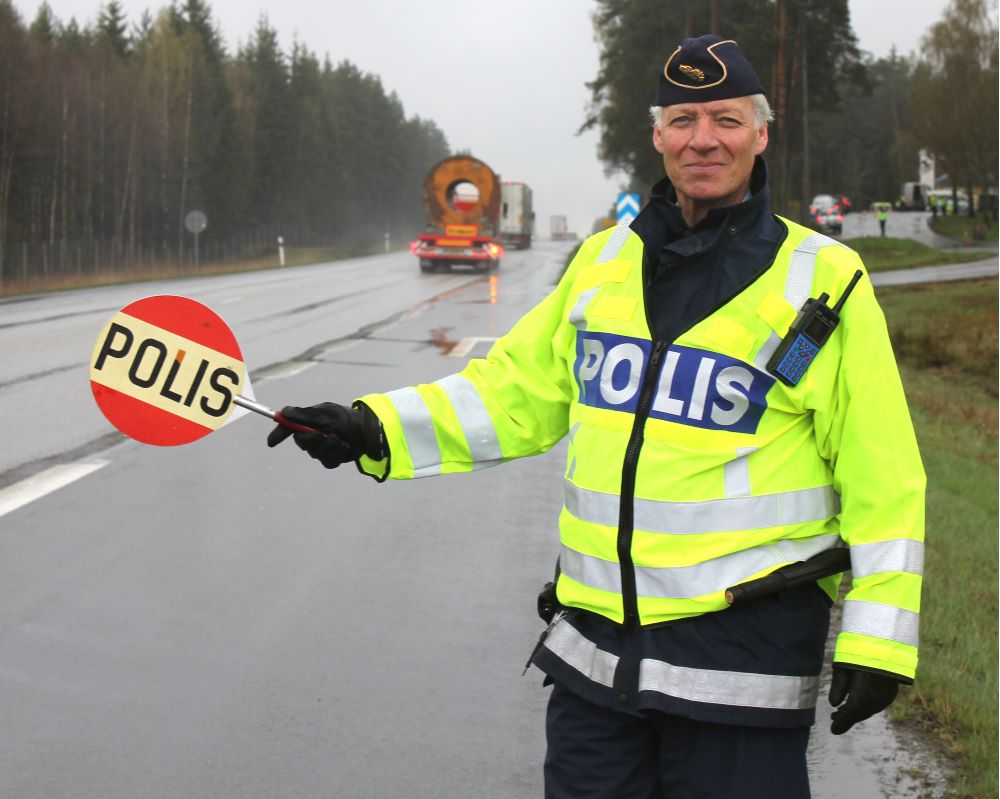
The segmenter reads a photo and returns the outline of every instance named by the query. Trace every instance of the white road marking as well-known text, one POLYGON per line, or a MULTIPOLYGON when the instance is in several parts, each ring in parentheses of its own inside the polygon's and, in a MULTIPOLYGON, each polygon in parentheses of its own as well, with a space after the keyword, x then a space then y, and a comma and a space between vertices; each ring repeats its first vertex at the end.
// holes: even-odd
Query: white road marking
POLYGON ((20 482, 0 490, 0 517, 65 486, 106 466, 111 461, 104 459, 92 460, 54 466, 20 482))
POLYGON ((494 342, 498 339, 495 337, 465 337, 455 344, 447 354, 450 357, 464 357, 478 344, 484 342, 494 342))

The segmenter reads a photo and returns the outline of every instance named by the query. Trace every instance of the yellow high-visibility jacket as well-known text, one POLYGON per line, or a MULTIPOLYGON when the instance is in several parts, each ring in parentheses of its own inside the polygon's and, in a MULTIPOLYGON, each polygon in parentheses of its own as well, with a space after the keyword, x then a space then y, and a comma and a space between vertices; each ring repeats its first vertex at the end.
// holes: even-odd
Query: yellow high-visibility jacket
MULTIPOLYGON (((644 306, 642 240, 624 225, 588 238, 554 291, 497 341, 485 359, 471 360, 462 371, 432 383, 359 398, 381 419, 391 454, 385 461, 361 460, 362 470, 376 477, 401 479, 468 471, 543 452, 569 434, 557 593, 560 603, 599 614, 616 623, 645 626, 727 609, 723 590, 836 546, 849 545, 853 569, 834 660, 887 671, 909 681, 915 675, 922 568, 925 477, 882 313, 866 273, 843 305, 840 324, 795 387, 785 386, 765 366, 807 298, 827 292, 833 305, 862 264, 854 251, 783 219, 789 232, 772 265, 743 291, 671 342, 652 342, 644 306)), ((840 576, 820 582, 835 599, 840 576)))

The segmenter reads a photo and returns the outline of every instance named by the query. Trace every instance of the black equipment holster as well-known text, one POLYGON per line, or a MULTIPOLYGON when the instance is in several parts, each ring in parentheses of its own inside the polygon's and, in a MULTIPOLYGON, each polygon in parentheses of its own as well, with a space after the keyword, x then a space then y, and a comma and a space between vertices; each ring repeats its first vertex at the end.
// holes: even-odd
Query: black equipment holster
POLYGON ((559 560, 557 558, 554 577, 552 581, 545 583, 537 598, 537 611, 539 616, 546 624, 550 624, 555 614, 562 608, 557 599, 556 594, 556 584, 558 581, 560 570, 559 560))

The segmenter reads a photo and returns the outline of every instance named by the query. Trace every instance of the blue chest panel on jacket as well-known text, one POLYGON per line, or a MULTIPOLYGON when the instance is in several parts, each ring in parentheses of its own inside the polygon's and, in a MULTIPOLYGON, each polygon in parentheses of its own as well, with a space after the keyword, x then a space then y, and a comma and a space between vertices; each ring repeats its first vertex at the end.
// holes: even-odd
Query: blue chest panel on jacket
MULTIPOLYGON (((702 428, 754 434, 767 405, 766 395, 776 379, 744 362, 722 354, 672 344, 664 357, 649 417, 702 428)), ((579 388, 579 403, 597 408, 632 413, 636 411, 643 377, 652 347, 650 340, 605 333, 578 331, 574 372, 579 388)))

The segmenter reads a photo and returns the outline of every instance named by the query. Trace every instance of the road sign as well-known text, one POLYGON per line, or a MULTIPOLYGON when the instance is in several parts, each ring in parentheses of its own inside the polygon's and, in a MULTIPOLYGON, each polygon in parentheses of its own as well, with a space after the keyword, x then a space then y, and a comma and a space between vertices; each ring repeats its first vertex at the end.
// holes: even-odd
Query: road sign
POLYGON ((190 212, 185 216, 184 223, 186 229, 193 234, 198 235, 206 229, 207 225, 207 217, 203 212, 196 210, 190 212))
POLYGON ((627 225, 638 215, 640 199, 639 194, 627 193, 618 194, 616 205, 617 223, 627 225))
POLYGON ((196 270, 200 266, 199 251, 199 234, 203 232, 207 226, 207 217, 202 211, 195 210, 190 212, 185 216, 184 223, 186 229, 194 235, 194 261, 196 270))
POLYGON ((191 299, 178 296, 163 295, 144 298, 124 307, 105 324, 94 347, 90 362, 91 389, 98 405, 109 421, 124 434, 143 443, 166 446, 189 443, 221 427, 232 417, 234 398, 242 393, 253 398, 239 345, 225 322, 211 309, 191 299))

